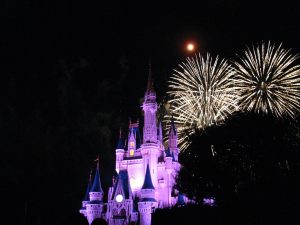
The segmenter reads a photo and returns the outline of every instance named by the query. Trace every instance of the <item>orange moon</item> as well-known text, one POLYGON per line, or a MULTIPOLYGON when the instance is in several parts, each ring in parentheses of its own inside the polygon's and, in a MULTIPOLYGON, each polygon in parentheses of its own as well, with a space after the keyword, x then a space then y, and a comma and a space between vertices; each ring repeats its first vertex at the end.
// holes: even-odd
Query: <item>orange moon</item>
POLYGON ((194 44, 190 43, 186 45, 188 46, 186 47, 188 51, 193 51, 195 48, 194 44))

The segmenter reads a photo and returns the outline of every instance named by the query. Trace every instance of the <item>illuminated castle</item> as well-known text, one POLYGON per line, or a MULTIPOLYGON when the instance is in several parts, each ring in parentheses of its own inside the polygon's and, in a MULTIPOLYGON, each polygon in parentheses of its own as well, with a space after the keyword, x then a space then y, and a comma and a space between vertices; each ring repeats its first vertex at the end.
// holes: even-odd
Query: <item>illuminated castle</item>
POLYGON ((113 181, 113 185, 108 190, 107 202, 103 201, 103 192, 100 181, 99 164, 97 167, 93 182, 91 178, 80 211, 87 219, 90 225, 95 218, 103 218, 109 225, 116 224, 135 224, 138 222, 142 225, 151 225, 151 213, 157 208, 164 208, 173 206, 176 204, 185 204, 183 196, 173 191, 176 176, 180 168, 178 160, 177 131, 173 120, 171 124, 168 136, 168 147, 166 150, 163 144, 162 124, 157 122, 156 114, 157 110, 156 94, 154 90, 151 75, 151 67, 149 70, 148 81, 143 103, 142 108, 144 112, 144 123, 142 139, 139 130, 139 123, 133 123, 129 122, 128 137, 127 142, 122 139, 121 132, 116 150, 116 170, 119 176, 113 181))

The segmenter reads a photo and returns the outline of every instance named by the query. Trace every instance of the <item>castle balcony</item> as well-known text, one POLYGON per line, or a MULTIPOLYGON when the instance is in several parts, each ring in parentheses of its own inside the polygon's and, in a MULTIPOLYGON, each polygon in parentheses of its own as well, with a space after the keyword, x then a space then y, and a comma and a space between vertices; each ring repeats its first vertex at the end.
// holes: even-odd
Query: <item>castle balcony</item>
POLYGON ((90 202, 89 203, 93 202, 94 201, 102 201, 103 195, 103 193, 101 192, 89 192, 90 202))

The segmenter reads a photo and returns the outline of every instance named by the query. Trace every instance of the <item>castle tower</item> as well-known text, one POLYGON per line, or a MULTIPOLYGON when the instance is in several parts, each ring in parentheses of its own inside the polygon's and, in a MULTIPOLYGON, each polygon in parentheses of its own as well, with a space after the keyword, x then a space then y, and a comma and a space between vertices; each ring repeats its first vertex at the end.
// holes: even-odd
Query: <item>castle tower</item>
POLYGON ((157 122, 156 117, 157 107, 156 98, 156 94, 153 87, 151 65, 149 61, 149 71, 148 76, 147 89, 145 93, 144 101, 142 106, 144 113, 144 119, 143 140, 143 144, 141 150, 142 156, 143 158, 144 170, 146 170, 146 165, 149 164, 150 170, 151 175, 154 187, 157 188, 157 164, 159 155, 160 144, 158 140, 157 129, 157 122))
POLYGON ((80 209, 80 213, 84 215, 86 218, 86 204, 88 204, 89 200, 89 193, 92 186, 92 172, 91 170, 89 177, 88 185, 86 190, 84 198, 82 202, 82 208, 80 209))
POLYGON ((101 218, 102 211, 103 207, 103 191, 101 185, 100 175, 99 168, 99 157, 98 159, 97 166, 95 175, 92 187, 91 188, 89 194, 89 200, 91 200, 87 203, 86 204, 86 214, 88 221, 89 224, 91 224, 93 220, 97 218, 101 218))
POLYGON ((178 156, 179 152, 177 140, 178 140, 177 137, 177 129, 176 129, 173 116, 172 115, 171 121, 169 133, 168 140, 168 145, 170 149, 170 151, 174 154, 174 158, 177 163, 178 161, 178 156))
POLYGON ((121 163, 124 157, 124 151, 125 153, 124 146, 121 132, 121 128, 120 131, 119 138, 116 150, 116 168, 115 166, 117 173, 119 173, 121 165, 121 163))
POLYGON ((148 163, 147 166, 145 176, 144 183, 141 190, 141 199, 139 203, 138 204, 138 208, 140 215, 140 225, 151 225, 151 214, 156 207, 157 209, 157 202, 155 198, 155 190, 154 186, 152 182, 151 175, 148 163))

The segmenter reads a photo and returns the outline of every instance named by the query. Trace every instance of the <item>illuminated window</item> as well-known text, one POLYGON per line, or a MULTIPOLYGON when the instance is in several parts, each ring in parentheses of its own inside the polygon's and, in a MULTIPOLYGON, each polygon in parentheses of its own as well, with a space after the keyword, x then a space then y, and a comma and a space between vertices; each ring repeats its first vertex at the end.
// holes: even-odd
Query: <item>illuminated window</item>
POLYGON ((130 147, 134 147, 134 142, 130 142, 130 147))
POLYGON ((134 150, 130 150, 130 156, 133 156, 134 154, 134 150))

